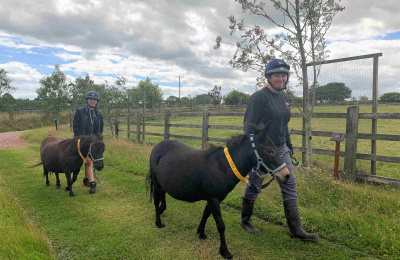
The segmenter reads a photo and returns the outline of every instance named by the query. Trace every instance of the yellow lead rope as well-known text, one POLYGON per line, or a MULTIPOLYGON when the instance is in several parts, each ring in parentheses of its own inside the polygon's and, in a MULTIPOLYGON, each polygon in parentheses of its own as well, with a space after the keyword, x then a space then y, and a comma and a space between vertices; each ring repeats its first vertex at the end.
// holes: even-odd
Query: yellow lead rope
POLYGON ((247 178, 242 176, 237 169, 228 151, 228 148, 225 148, 224 151, 225 154, 231 168, 239 180, 240 179, 243 183, 247 183, 247 178))
POLYGON ((85 158, 84 157, 81 152, 80 149, 80 140, 79 138, 77 144, 78 152, 79 154, 81 158, 82 158, 84 163, 86 164, 87 163, 87 159, 85 158))

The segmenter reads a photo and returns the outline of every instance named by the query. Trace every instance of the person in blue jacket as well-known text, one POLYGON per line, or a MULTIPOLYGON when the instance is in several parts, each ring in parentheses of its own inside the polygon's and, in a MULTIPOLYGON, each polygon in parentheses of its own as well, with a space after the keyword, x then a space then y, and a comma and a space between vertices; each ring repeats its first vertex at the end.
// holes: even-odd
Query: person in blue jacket
MULTIPOLYGON (((290 107, 288 99, 281 91, 285 89, 288 82, 290 67, 284 60, 276 59, 267 64, 265 70, 265 74, 268 84, 251 96, 246 106, 246 110, 244 118, 244 131, 246 135, 255 134, 255 130, 251 124, 245 124, 248 122, 257 125, 262 122, 268 122, 269 130, 269 136, 276 146, 279 153, 286 164, 290 172, 290 177, 287 184, 280 185, 286 219, 289 227, 291 236, 306 241, 316 241, 319 235, 307 233, 301 226, 297 201, 297 189, 293 166, 290 155, 294 152, 288 129, 288 123, 291 117, 290 107)), ((251 219, 253 212, 255 201, 261 191, 262 184, 265 179, 254 173, 250 172, 248 176, 248 182, 245 187, 242 202, 241 221, 240 225, 248 232, 260 232, 260 230, 253 225, 251 219)))
MULTIPOLYGON (((101 135, 103 132, 103 125, 104 127, 103 118, 101 113, 96 106, 100 99, 99 94, 94 91, 90 91, 86 94, 85 98, 87 105, 78 109, 74 115, 73 124, 74 137, 93 134, 97 135, 101 135)), ((85 165, 85 177, 83 180, 83 185, 90 187, 89 193, 96 193, 96 182, 94 181, 93 170, 93 163, 90 158, 87 158, 87 162, 85 165)))

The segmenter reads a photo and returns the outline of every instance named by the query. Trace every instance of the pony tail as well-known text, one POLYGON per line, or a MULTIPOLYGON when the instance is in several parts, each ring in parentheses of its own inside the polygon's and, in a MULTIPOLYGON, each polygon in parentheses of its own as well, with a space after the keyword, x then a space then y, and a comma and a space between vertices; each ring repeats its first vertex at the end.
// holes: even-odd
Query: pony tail
POLYGON ((149 193, 150 198, 149 199, 151 203, 152 201, 154 192, 153 188, 152 173, 153 173, 151 167, 151 165, 148 173, 149 174, 147 174, 145 182, 146 186, 146 193, 150 190, 150 195, 149 193))
POLYGON ((34 168, 38 166, 43 164, 43 162, 41 162, 37 164, 32 166, 28 166, 27 168, 34 168))

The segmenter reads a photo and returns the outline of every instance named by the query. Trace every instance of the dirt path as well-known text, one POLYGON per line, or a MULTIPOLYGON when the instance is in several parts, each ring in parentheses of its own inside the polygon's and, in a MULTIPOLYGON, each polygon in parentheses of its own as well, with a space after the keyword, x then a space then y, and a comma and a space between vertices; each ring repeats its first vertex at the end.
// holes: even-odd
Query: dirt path
POLYGON ((21 138, 24 132, 25 131, 16 131, 14 132, 10 132, 0 133, 0 149, 14 148, 26 146, 26 145, 22 138, 21 138))

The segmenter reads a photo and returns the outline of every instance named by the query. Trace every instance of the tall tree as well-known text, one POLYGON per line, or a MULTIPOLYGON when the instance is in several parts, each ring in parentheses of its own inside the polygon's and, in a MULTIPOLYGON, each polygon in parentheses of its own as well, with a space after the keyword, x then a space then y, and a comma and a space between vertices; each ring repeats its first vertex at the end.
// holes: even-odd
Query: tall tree
POLYGON ((209 95, 207 94, 201 94, 196 96, 195 97, 195 104, 198 105, 203 105, 212 104, 212 101, 209 95))
POLYGON ((224 104, 229 105, 246 105, 246 104, 250 97, 250 95, 239 91, 234 89, 226 95, 223 97, 224 104))
POLYGON ((15 91, 16 89, 13 85, 12 87, 11 80, 8 78, 7 73, 8 73, 5 69, 1 68, 0 71, 0 99, 3 93, 9 93, 15 91))
POLYGON ((38 96, 43 102, 43 107, 46 113, 53 116, 54 116, 58 126, 59 123, 60 113, 63 109, 67 107, 68 99, 69 96, 68 87, 66 83, 66 77, 64 73, 60 70, 57 64, 54 71, 51 75, 45 77, 40 80, 41 87, 36 90, 38 96))
POLYGON ((400 93, 398 92, 388 92, 390 93, 385 93, 380 97, 380 101, 385 102, 400 102, 400 93))
POLYGON ((221 86, 219 86, 219 87, 215 85, 213 89, 209 92, 208 93, 209 96, 212 101, 213 105, 217 105, 221 104, 222 99, 221 90, 221 86))
POLYGON ((352 90, 349 88, 343 83, 336 82, 332 82, 327 84, 323 86, 317 87, 315 93, 315 98, 322 103, 336 102, 343 101, 346 99, 352 98, 351 97, 352 90))
MULTIPOLYGON (((255 0, 234 0, 241 4, 243 11, 261 17, 267 22, 281 29, 281 33, 273 35, 267 35, 262 27, 255 25, 249 26, 244 24, 244 20, 237 21, 233 15, 229 17, 230 22, 231 36, 236 33, 240 33, 239 37, 241 41, 233 44, 237 46, 237 50, 230 63, 234 68, 240 68, 245 71, 250 68, 259 71, 261 75, 257 80, 259 87, 265 83, 264 68, 270 60, 280 57, 290 64, 303 85, 303 130, 307 131, 305 137, 307 152, 306 164, 312 166, 311 125, 311 119, 309 87, 307 72, 307 63, 311 62, 315 64, 321 63, 327 56, 325 41, 325 36, 330 26, 335 15, 340 11, 345 9, 338 4, 341 0, 270 0, 266 3, 255 0), (272 7, 276 9, 280 15, 271 12, 272 7)), ((317 84, 318 65, 313 65, 313 77, 314 81, 313 86, 317 84)), ((222 39, 219 35, 216 40, 216 44, 213 48, 218 49, 221 45, 222 39)))
POLYGON ((84 79, 80 77, 75 79, 75 81, 68 84, 70 96, 69 98, 71 104, 73 108, 84 106, 86 104, 85 97, 86 93, 90 91, 95 90, 95 85, 93 80, 91 80, 89 75, 87 74, 84 79))

